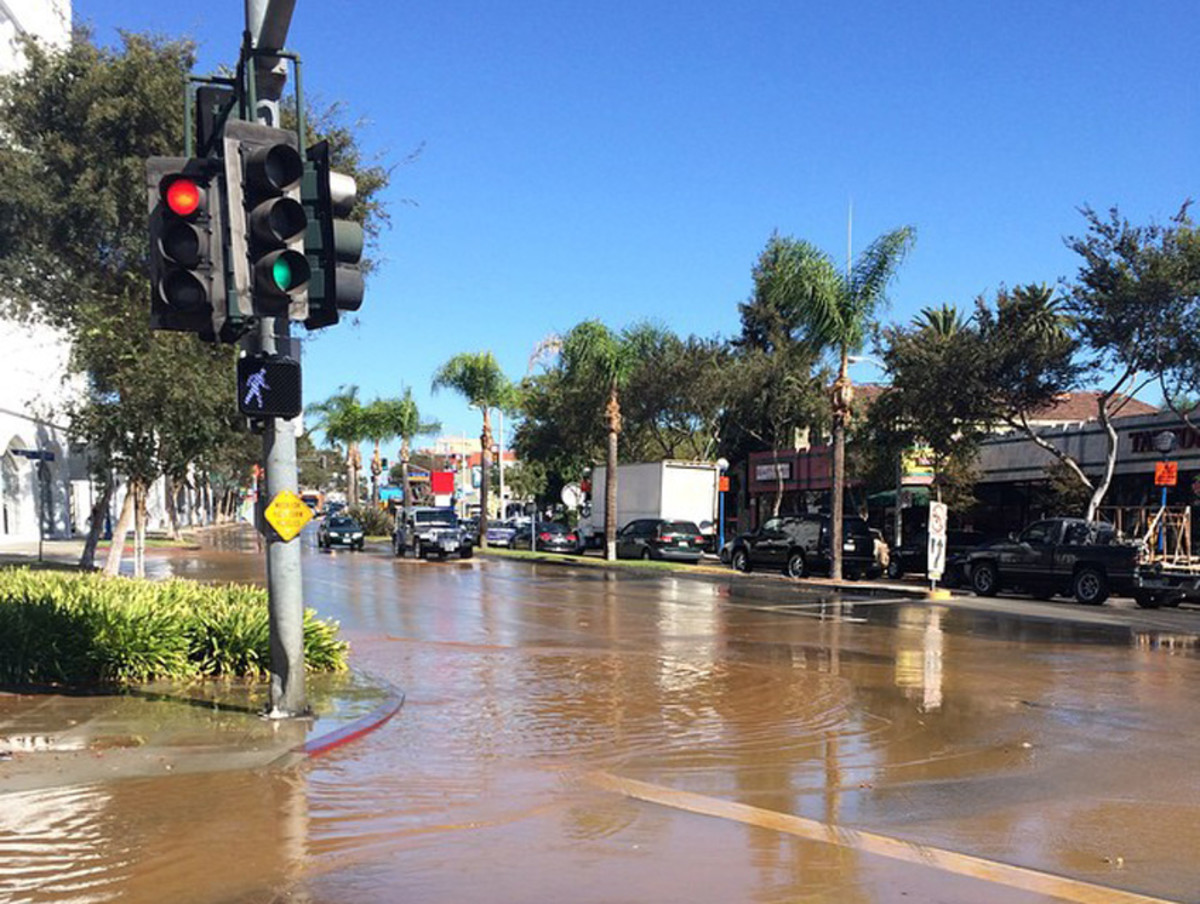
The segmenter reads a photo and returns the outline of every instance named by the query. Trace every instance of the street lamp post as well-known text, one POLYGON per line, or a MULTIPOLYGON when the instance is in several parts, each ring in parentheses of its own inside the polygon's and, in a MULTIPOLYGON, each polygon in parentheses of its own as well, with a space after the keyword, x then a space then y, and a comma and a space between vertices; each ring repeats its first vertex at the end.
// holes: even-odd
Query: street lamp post
POLYGON ((728 460, 723 457, 716 462, 719 470, 718 479, 718 543, 716 551, 719 557, 724 546, 725 506, 725 482, 727 478, 726 474, 730 464, 728 460))
MULTIPOLYGON (((1161 455, 1164 463, 1169 461, 1178 441, 1175 432, 1168 430, 1164 430, 1156 435, 1154 439, 1154 446, 1161 455)), ((1159 528, 1159 552, 1165 555, 1166 533, 1166 513, 1168 490, 1168 485, 1164 479, 1161 489, 1161 506, 1159 528)))

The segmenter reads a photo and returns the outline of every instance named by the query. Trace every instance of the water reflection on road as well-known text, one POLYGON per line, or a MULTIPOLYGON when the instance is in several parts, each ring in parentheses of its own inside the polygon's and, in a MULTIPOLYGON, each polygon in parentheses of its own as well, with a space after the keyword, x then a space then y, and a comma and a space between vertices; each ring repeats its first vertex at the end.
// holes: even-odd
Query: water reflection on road
MULTIPOLYGON (((1200 874, 1200 776, 1190 747, 1199 712, 1197 658, 1160 642, 1130 643, 1130 634, 1104 625, 1060 626, 942 606, 883 599, 824 600, 781 581, 711 580, 483 560, 418 563, 370 553, 319 553, 306 536, 305 585, 309 604, 341 621, 359 666, 403 688, 409 697, 401 715, 381 730, 296 774, 192 776, 74 791, 85 803, 29 802, 54 833, 87 839, 92 873, 75 900, 269 901, 456 902, 1008 901, 1052 900, 1007 886, 814 841, 738 820, 698 816, 669 805, 670 792, 685 792, 877 833, 1144 893, 1194 900, 1200 874), (596 772, 661 787, 667 806, 628 799, 587 781, 596 772)), ((159 571, 242 580, 263 566, 235 551, 158 560, 159 571)))

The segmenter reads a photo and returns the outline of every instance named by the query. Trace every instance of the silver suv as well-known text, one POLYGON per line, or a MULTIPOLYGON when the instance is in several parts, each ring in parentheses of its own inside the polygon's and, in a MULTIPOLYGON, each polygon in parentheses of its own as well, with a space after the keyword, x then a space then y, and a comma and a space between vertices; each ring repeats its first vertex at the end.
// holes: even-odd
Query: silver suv
POLYGON ((442 558, 455 554, 464 559, 473 556, 473 543, 469 534, 461 529, 456 513, 452 508, 416 508, 411 511, 407 520, 399 520, 393 538, 393 550, 396 557, 409 556, 420 559, 435 554, 442 558))

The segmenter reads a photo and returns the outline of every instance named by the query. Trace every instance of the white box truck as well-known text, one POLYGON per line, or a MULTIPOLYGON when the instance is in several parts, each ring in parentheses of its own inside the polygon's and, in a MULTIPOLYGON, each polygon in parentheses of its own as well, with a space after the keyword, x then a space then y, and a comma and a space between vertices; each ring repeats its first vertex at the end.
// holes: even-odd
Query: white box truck
MULTIPOLYGON (((665 460, 654 462, 618 465, 616 522, 618 530, 633 520, 648 518, 691 521, 698 525, 705 535, 713 535, 718 515, 719 470, 716 463, 700 461, 665 460)), ((603 548, 606 494, 606 466, 600 465, 593 468, 591 482, 591 510, 579 523, 579 532, 584 545, 590 548, 603 548)))

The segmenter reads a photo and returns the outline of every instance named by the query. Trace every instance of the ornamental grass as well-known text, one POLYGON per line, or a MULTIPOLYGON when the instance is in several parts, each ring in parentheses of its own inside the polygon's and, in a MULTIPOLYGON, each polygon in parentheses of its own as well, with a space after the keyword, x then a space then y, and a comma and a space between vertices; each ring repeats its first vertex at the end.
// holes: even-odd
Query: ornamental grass
MULTIPOLYGON (((238 585, 212 586, 185 580, 154 582, 102 575, 36 571, 22 568, 0 571, 0 684, 11 686, 46 685, 126 685, 151 681, 215 677, 258 677, 267 674, 270 660, 267 594, 264 590, 238 585)), ((338 639, 338 623, 304 611, 305 658, 308 671, 343 671, 347 666, 348 644, 338 639)))

